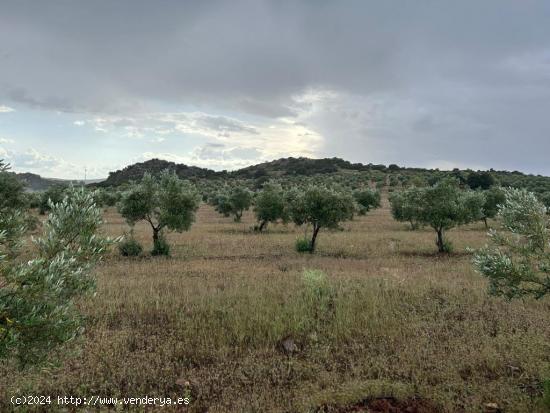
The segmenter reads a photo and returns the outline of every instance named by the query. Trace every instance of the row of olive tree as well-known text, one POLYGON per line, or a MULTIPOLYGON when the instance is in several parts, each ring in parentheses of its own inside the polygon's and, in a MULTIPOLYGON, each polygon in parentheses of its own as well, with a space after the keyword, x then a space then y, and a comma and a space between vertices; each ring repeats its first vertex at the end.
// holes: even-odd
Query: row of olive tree
MULTIPOLYGON (((459 225, 481 220, 487 225, 487 219, 500 215, 503 227, 513 236, 506 236, 491 230, 490 235, 493 245, 476 252, 474 262, 479 271, 490 279, 492 292, 510 297, 529 294, 539 298, 548 293, 550 286, 549 274, 550 262, 548 251, 549 228, 546 208, 533 194, 523 190, 492 187, 485 191, 475 191, 461 188, 458 179, 447 178, 429 187, 413 187, 390 195, 391 211, 396 220, 409 222, 413 228, 420 226, 430 226, 436 233, 436 243, 439 252, 449 252, 450 244, 444 235, 447 231, 459 225)), ((279 184, 267 183, 255 196, 245 188, 235 187, 215 195, 212 203, 225 215, 233 214, 237 222, 252 204, 258 223, 256 230, 263 231, 269 223, 293 221, 297 226, 306 225, 312 229, 311 238, 302 250, 314 253, 318 235, 322 228, 338 228, 342 222, 352 219, 356 210, 361 214, 380 206, 380 193, 369 189, 361 189, 351 193, 343 189, 321 185, 297 186, 285 191, 279 184)), ((167 229, 179 231, 188 230, 193 222, 199 203, 199 197, 195 188, 172 173, 164 172, 158 179, 147 174, 140 183, 134 184, 123 196, 119 208, 121 213, 131 225, 140 220, 145 220, 151 226, 155 246, 162 238, 162 230, 167 229)))
POLYGON ((258 222, 254 229, 261 232, 267 228, 268 224, 280 222, 285 223, 291 221, 299 226, 306 225, 312 229, 311 239, 306 242, 298 240, 303 246, 298 248, 303 251, 315 252, 317 236, 322 228, 337 228, 341 222, 352 219, 355 211, 362 215, 366 214, 370 210, 380 206, 380 192, 369 189, 356 190, 352 193, 340 187, 336 188, 322 185, 310 185, 303 187, 296 186, 286 191, 277 183, 266 183, 263 187, 255 196, 245 188, 235 187, 229 190, 225 189, 213 196, 210 202, 216 210, 226 216, 233 215, 236 222, 240 221, 243 212, 253 206, 253 210, 258 222))

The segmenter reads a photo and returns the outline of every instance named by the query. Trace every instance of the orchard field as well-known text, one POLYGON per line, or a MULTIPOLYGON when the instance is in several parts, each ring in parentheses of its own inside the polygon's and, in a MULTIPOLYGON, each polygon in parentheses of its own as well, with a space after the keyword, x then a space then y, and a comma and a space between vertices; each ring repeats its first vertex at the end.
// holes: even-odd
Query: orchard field
MULTIPOLYGON (((479 248, 488 241, 483 221, 448 231, 455 248, 452 254, 438 254, 434 244, 435 232, 428 228, 411 231, 406 224, 392 220, 385 193, 381 208, 342 224, 342 230, 321 230, 315 255, 295 252, 294 242, 305 230, 291 225, 270 225, 263 234, 251 231, 255 219, 249 210, 238 224, 203 203, 189 232, 166 234, 172 247, 171 258, 157 257, 124 258, 115 249, 96 270, 97 288, 95 297, 82 299, 78 304, 87 320, 84 334, 60 349, 42 366, 21 371, 9 360, 0 365, 0 411, 10 411, 9 396, 16 394, 123 397, 190 397, 191 405, 173 410, 195 412, 333 412, 363 411, 474 412, 479 411, 542 412, 543 379, 548 376, 550 357, 550 300, 528 298, 509 301, 486 294, 486 279, 474 272, 468 247, 479 248)), ((105 232, 116 237, 129 230, 125 220, 111 207, 105 210, 105 232)), ((135 226, 135 238, 150 250, 151 230, 143 221, 135 226)))

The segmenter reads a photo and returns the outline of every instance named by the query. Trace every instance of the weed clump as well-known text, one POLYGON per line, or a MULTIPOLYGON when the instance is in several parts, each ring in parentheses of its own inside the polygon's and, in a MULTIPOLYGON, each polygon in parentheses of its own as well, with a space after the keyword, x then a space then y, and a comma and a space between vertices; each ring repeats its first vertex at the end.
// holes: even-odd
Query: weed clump
POLYGON ((119 249, 120 255, 127 257, 135 257, 141 255, 143 248, 141 244, 134 238, 130 237, 121 242, 118 247, 119 249))
POLYGON ((309 240, 302 238, 298 238, 295 243, 295 249, 296 251, 301 253, 308 252, 312 252, 311 244, 309 240))
POLYGON ((329 281, 328 276, 322 270, 313 270, 309 269, 302 272, 302 282, 304 287, 302 297, 302 301, 305 306, 304 317, 304 324, 309 327, 308 329, 317 327, 321 324, 330 319, 334 305, 335 292, 329 281))
POLYGON ((170 254, 170 247, 164 236, 160 235, 157 239, 154 240, 153 248, 151 252, 151 255, 156 256, 169 256, 170 254))
MULTIPOLYGON (((452 243, 452 242, 447 239, 443 239, 441 250, 442 253, 451 253, 454 251, 454 247, 452 243)), ((436 246, 437 244, 437 239, 436 241, 436 246)))

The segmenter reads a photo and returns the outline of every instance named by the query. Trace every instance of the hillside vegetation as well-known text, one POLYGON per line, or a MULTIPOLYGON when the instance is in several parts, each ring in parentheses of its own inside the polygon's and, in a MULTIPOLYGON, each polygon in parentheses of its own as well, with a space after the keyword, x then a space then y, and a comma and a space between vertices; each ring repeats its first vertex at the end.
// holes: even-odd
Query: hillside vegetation
POLYGON ((180 178, 189 179, 195 182, 212 181, 228 181, 241 180, 248 181, 250 186, 259 185, 270 179, 275 179, 292 182, 306 178, 322 177, 322 179, 331 179, 347 185, 357 181, 367 182, 372 180, 383 185, 387 184, 396 187, 420 182, 424 184, 431 184, 447 176, 455 177, 466 184, 470 175, 485 174, 492 177, 497 185, 524 188, 537 193, 550 192, 550 177, 528 174, 517 171, 498 171, 492 170, 484 172, 465 170, 441 171, 437 169, 410 168, 391 165, 351 163, 339 158, 312 159, 308 158, 295 158, 289 157, 254 165, 233 171, 222 171, 218 172, 208 169, 197 167, 156 159, 130 165, 121 170, 111 172, 106 180, 94 185, 105 187, 117 186, 140 180, 146 172, 156 176, 165 170, 174 171, 180 178))

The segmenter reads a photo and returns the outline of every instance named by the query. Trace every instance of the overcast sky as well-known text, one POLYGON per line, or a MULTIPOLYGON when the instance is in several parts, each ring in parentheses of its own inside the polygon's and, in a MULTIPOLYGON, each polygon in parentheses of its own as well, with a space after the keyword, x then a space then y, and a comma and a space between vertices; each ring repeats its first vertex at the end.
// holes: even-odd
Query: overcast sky
POLYGON ((109 172, 131 163, 156 157, 216 169, 231 169, 286 156, 339 157, 356 162, 444 168, 505 169, 550 175, 550 1, 511 0, 353 1, 237 1, 132 0, 56 1, 0 0, 0 157, 10 162, 16 171, 28 171, 51 177, 82 178, 87 167, 89 178, 105 177, 109 172))

